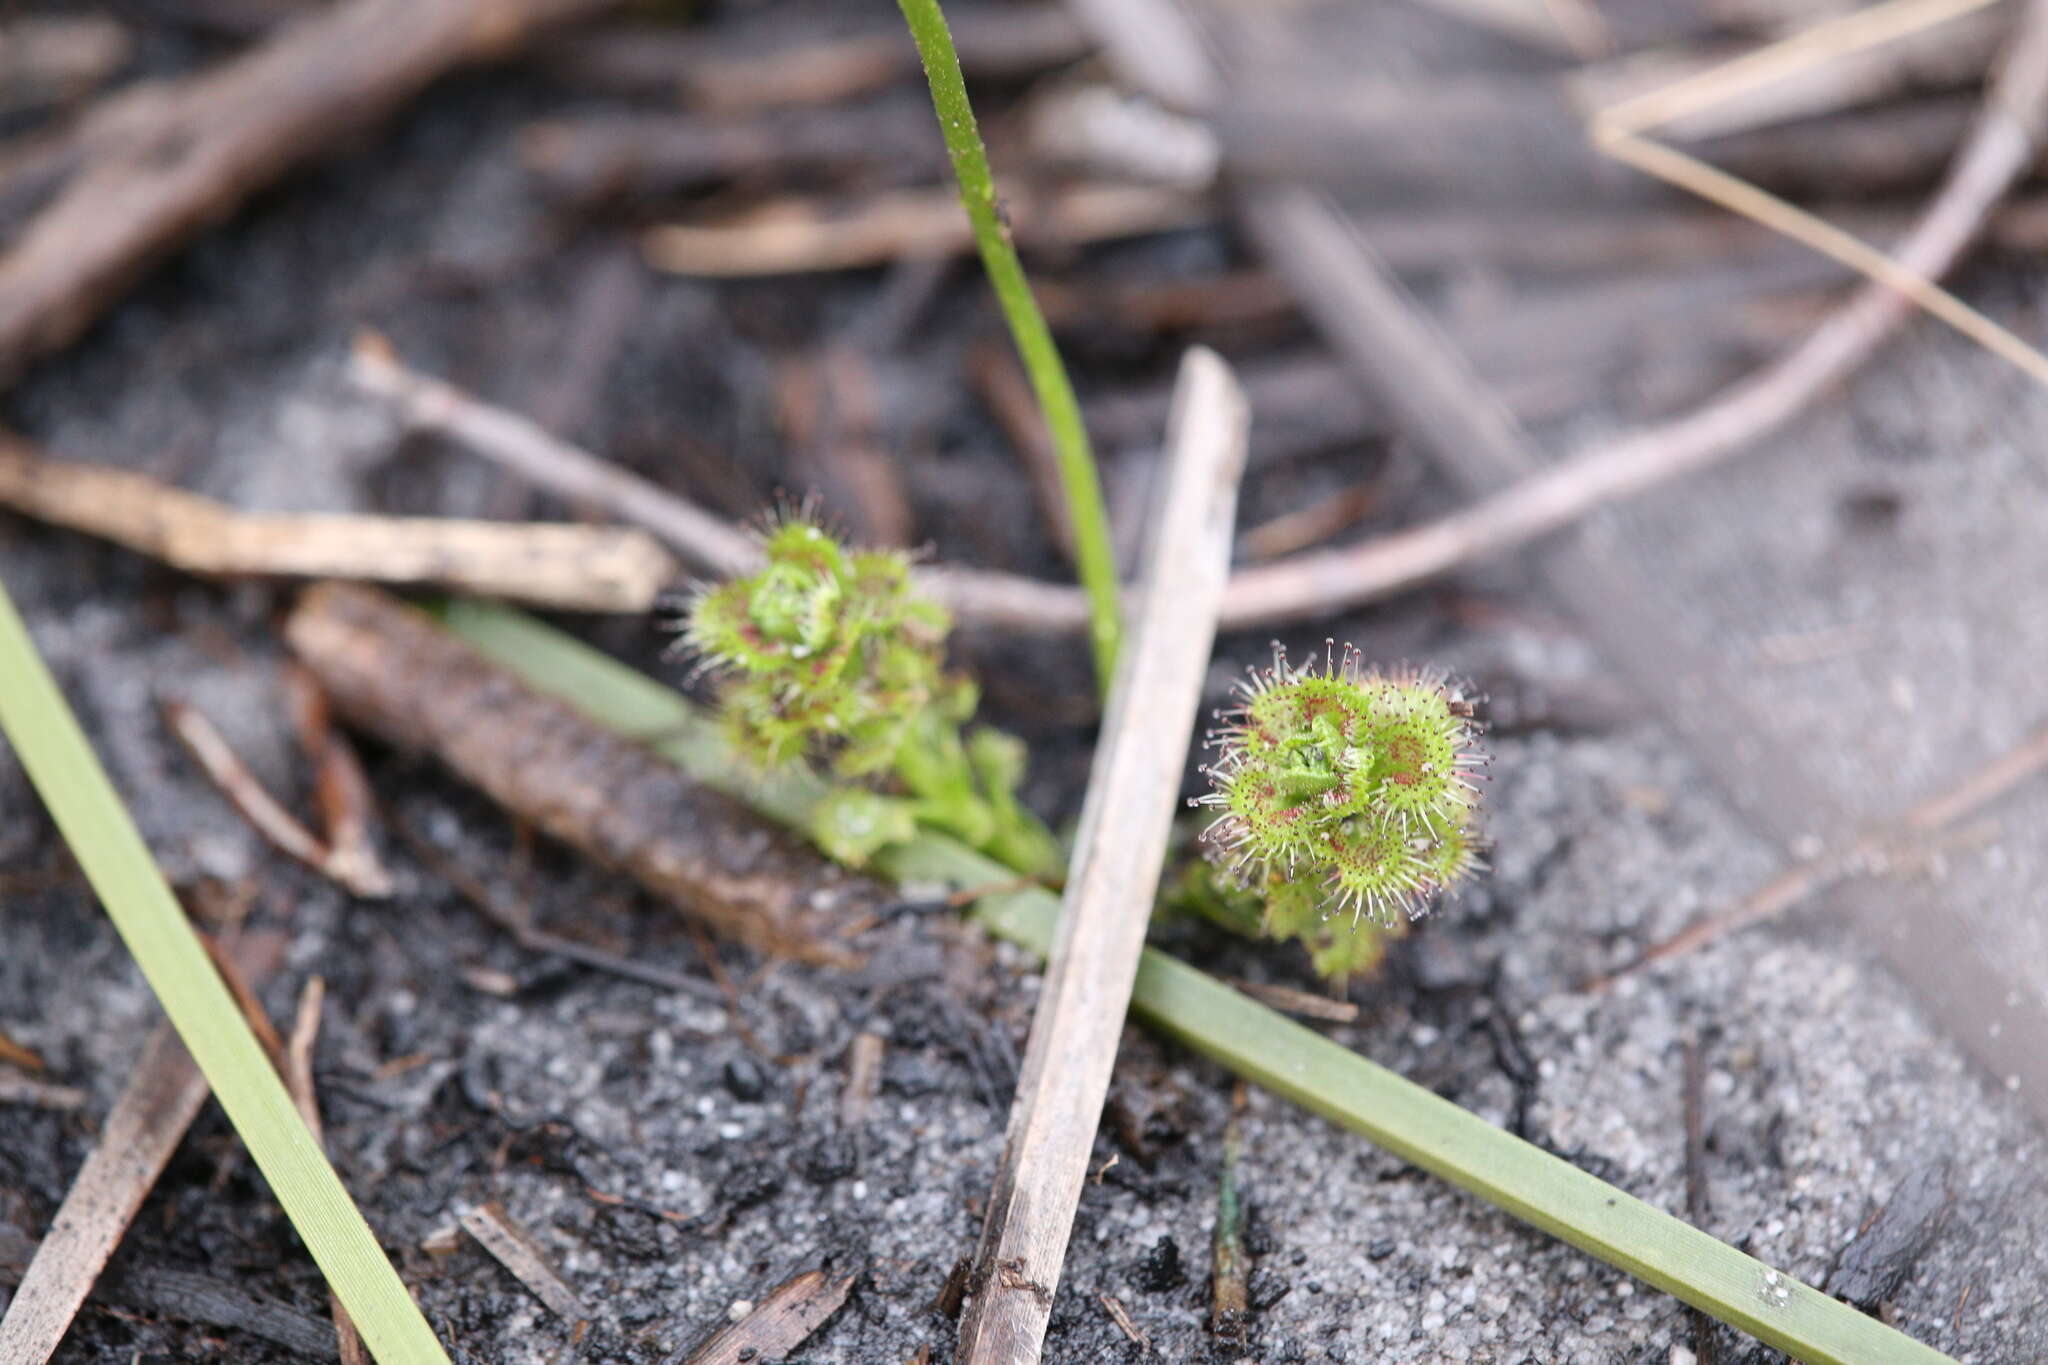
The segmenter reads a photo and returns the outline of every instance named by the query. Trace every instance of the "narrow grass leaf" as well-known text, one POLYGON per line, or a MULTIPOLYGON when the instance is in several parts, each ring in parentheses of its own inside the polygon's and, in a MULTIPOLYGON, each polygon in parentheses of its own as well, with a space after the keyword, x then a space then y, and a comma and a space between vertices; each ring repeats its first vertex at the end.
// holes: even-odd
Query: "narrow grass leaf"
POLYGON ((179 906, 35 647, 4 586, 0 584, 0 725, 72 851, 196 1063, 325 1276, 382 1365, 445 1365, 446 1355, 310 1133, 179 906))

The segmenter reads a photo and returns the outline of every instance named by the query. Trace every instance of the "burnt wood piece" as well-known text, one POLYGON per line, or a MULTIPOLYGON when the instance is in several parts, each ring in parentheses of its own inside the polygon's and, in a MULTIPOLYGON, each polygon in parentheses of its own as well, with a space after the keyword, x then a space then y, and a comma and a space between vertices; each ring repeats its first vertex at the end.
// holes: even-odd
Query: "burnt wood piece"
POLYGON ((286 626, 289 641, 343 716, 400 745, 433 753, 515 815, 609 867, 621 870, 721 934, 770 953, 843 966, 856 960, 840 936, 852 922, 856 897, 841 897, 839 909, 814 909, 811 897, 826 866, 823 859, 730 798, 693 781, 654 753, 583 716, 568 703, 532 690, 463 644, 421 612, 375 590, 327 582, 306 591, 286 626))

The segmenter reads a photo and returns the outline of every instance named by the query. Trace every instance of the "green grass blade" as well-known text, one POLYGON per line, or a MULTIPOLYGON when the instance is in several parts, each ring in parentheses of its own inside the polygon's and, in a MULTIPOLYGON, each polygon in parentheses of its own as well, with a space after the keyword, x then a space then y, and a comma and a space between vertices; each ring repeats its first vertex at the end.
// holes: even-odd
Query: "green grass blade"
MULTIPOLYGON (((1156 1027, 1229 1068, 1525 1221, 1811 1365, 1926 1365, 1951 1359, 1523 1141, 1167 955, 1147 949, 1138 978, 1133 1007, 1156 1027)), ((725 749, 711 720, 673 690, 519 613, 490 606, 455 604, 444 617, 473 647, 609 727, 654 740, 654 748, 704 782, 731 791, 778 820, 798 822, 824 786, 804 773, 749 777, 725 749)), ((941 835, 923 835, 878 857, 877 868, 899 881, 971 887, 1009 883, 1011 870, 941 835)), ((1051 942, 1060 902, 1043 889, 984 896, 972 915, 990 931, 1044 954, 1051 942)))
POLYGON ((1053 443, 1073 531, 1079 576, 1089 602, 1091 635, 1098 683, 1107 696, 1121 634, 1117 573, 1099 475, 1072 386, 1049 329, 1033 295, 1000 209, 995 185, 950 34, 937 0, 898 0, 925 68, 936 114, 982 260, 1028 374, 1053 443))
POLYGON ((0 724, 76 858, 177 1030, 294 1225, 378 1360, 385 1365, 446 1365, 446 1356, 294 1106, 176 901, 28 635, 4 585, 0 583, 0 724))

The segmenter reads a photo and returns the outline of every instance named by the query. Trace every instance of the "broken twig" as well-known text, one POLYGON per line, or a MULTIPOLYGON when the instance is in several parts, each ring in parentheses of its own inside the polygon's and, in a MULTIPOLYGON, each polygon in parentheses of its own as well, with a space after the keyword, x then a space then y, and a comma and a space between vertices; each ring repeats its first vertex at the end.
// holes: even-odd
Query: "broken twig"
POLYGON ((345 859, 338 863, 333 851, 287 811, 246 767, 204 713, 183 701, 167 700, 161 708, 168 728, 217 788, 253 828, 280 851, 337 882, 353 894, 371 899, 390 895, 392 888, 380 867, 351 866, 345 859))
POLYGON ((800 1273, 777 1287, 739 1322, 726 1327, 688 1357, 687 1365, 746 1365, 750 1362, 781 1361, 820 1328, 844 1303, 858 1275, 850 1274, 834 1277, 821 1268, 800 1273))
POLYGON ((472 1208, 461 1214, 460 1223, 482 1247, 556 1315, 573 1324, 589 1321, 594 1314, 584 1300, 555 1270, 527 1231, 512 1220, 499 1203, 491 1202, 472 1208))
POLYGON ((812 907, 810 893, 822 863, 732 801, 689 780, 645 749, 595 725, 566 703, 524 687, 416 610, 372 589, 329 583, 307 590, 286 627, 290 643, 343 715, 398 743, 433 753, 512 812, 608 866, 623 869, 656 893, 721 933, 773 953, 846 966, 855 956, 839 939, 845 916, 812 907))
POLYGON ((1168 436, 1168 463, 1134 626, 1116 677, 1083 811, 1059 934, 1046 972, 976 1258, 972 1303, 960 1326, 961 1359, 970 1364, 1037 1360, 1110 1077, 1163 857, 1180 776, 1214 636, 1216 611, 1227 575, 1237 491, 1245 454, 1246 413, 1241 392, 1220 359, 1198 348, 1182 361, 1182 388, 1168 436))

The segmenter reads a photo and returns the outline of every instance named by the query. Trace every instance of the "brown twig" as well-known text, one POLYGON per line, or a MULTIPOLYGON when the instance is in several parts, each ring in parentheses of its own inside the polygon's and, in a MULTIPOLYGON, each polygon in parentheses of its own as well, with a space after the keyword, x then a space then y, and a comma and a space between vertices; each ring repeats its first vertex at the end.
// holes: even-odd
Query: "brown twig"
MULTIPOLYGON (((210 1091, 173 1029, 163 1024, 152 1033, 87 1158, 29 1264, 0 1324, 0 1360, 12 1365, 43 1365, 56 1349, 126 1229, 157 1180, 210 1091)), ((282 958, 285 944, 281 935, 245 935, 234 954, 247 976, 266 977, 282 958)))
POLYGON ((1241 392, 1218 357, 1198 348, 1182 362, 1183 390, 1169 431, 1167 468, 1140 600, 1117 674, 1084 809, 1057 939, 1050 955, 976 1257, 972 1305, 960 1324, 961 1359, 971 1365, 1037 1360, 1105 1097, 1171 822, 1171 806, 1200 695, 1228 564, 1247 420, 1241 392))
POLYGON ((286 626, 291 647, 313 672, 340 713, 402 745, 431 752, 515 814, 605 865, 622 869, 681 910, 727 935, 766 951, 842 966, 856 959, 841 939, 845 913, 812 907, 808 895, 819 861, 731 800, 692 781, 645 749, 588 720, 566 702, 534 692, 413 609, 372 589, 324 583, 306 591, 286 626))
POLYGON ((242 511, 130 471, 48 457, 15 440, 0 437, 0 505, 110 540, 194 574, 349 578, 400 584, 433 583, 480 595, 505 597, 560 609, 617 612, 646 612, 679 575, 675 560, 641 530, 596 526, 326 514, 279 514, 242 511))
POLYGON ((0 1031, 0 1061, 28 1072, 40 1074, 48 1068, 43 1058, 32 1049, 7 1036, 4 1031, 0 1031))
POLYGON ((374 857, 365 863, 360 854, 337 856, 337 850, 315 836, 276 800, 234 752, 208 718, 194 707, 179 700, 166 700, 161 707, 168 728, 209 779, 251 826, 278 850, 330 878, 355 895, 367 898, 389 897, 393 887, 374 857))
POLYGON ((723 1329, 690 1355, 685 1365, 745 1365, 749 1362, 782 1360, 816 1332, 844 1303, 858 1277, 855 1273, 834 1277, 821 1268, 800 1273, 773 1289, 744 1319, 723 1329))
POLYGON ((378 854, 372 832, 375 802, 361 763, 347 737, 331 725, 326 698, 312 674, 296 663, 287 665, 283 678, 302 748, 315 764, 315 794, 326 836, 325 870, 346 886, 369 888, 357 894, 390 895, 393 883, 378 854))
POLYGON ((594 1316, 589 1306, 555 1269, 527 1231, 511 1219, 502 1207, 494 1202, 474 1207, 461 1214, 460 1224, 495 1259, 555 1314, 571 1324, 587 1323, 594 1316))
POLYGON ((508 52, 537 27, 600 10, 609 0, 349 0, 289 25, 247 53, 199 75, 151 93, 152 117, 86 150, 81 168, 0 259, 0 387, 12 382, 28 362, 71 342, 139 275, 202 228, 230 214, 251 194, 312 153, 389 112, 451 67, 508 52))

